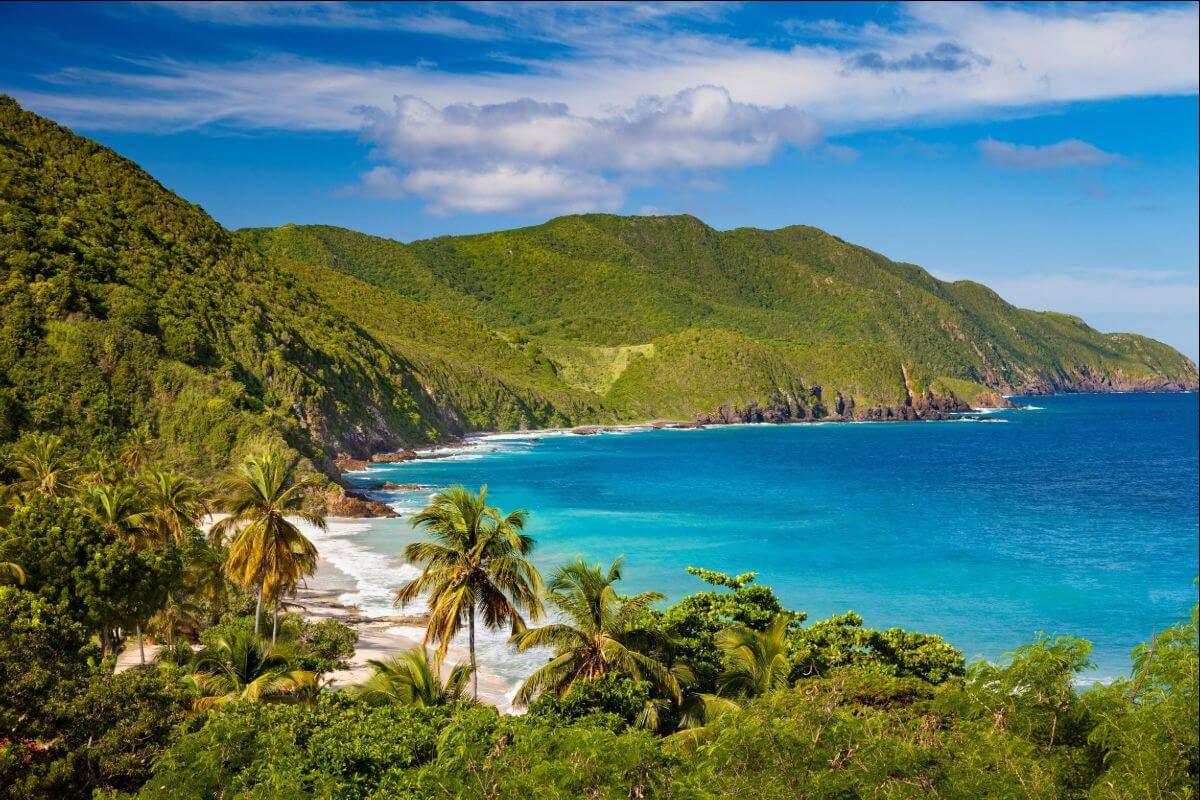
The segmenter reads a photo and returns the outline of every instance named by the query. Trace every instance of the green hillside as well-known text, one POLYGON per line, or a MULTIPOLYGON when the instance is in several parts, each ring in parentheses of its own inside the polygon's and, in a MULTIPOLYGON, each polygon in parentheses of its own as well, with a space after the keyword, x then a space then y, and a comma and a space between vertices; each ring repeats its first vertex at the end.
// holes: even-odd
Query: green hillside
POLYGON ((1100 334, 1071 316, 1018 310, 978 283, 942 283, 915 266, 896 263, 810 227, 718 232, 692 217, 571 216, 525 229, 404 244, 322 225, 230 232, 118 154, 0 98, 0 448, 30 429, 56 429, 79 449, 106 449, 132 434, 153 436, 172 460, 192 472, 210 475, 264 442, 293 449, 330 473, 339 453, 356 457, 476 431, 669 418, 764 419, 933 417, 969 402, 996 402, 995 392, 1196 387, 1196 367, 1171 348, 1133 334, 1100 334))
POLYGON ((805 398, 810 413, 814 407, 813 387, 855 399, 856 408, 901 407, 915 397, 995 400, 995 393, 1183 388, 1196 386, 1196 367, 1170 347, 1133 334, 1101 334, 1072 316, 1019 310, 979 283, 940 281, 915 265, 901 264, 810 227, 718 232, 692 217, 629 217, 587 215, 560 218, 525 229, 404 244, 326 226, 295 226, 245 233, 268 254, 290 264, 302 260, 351 275, 382 290, 454 311, 537 349, 566 387, 600 395, 606 408, 624 418, 689 417, 721 406, 787 404, 786 397, 805 398))
POLYGON ((413 365, 325 303, 293 275, 283 271, 220 227, 203 210, 173 195, 128 160, 0 97, 0 262, 4 279, 0 293, 0 444, 15 439, 22 429, 61 430, 78 447, 103 449, 133 431, 147 431, 182 466, 202 474, 211 473, 263 442, 292 448, 327 466, 327 455, 343 451, 360 455, 413 443, 432 441, 460 430, 456 420, 417 378, 413 365))

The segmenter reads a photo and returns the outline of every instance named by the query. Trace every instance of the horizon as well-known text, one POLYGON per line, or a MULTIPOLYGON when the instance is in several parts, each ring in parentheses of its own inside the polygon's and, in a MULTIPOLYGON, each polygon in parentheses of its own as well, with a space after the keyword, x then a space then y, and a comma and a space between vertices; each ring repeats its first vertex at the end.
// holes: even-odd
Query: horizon
POLYGON ((695 216, 717 230, 810 225, 901 262, 918 264, 940 279, 981 282, 1018 307, 1072 313, 1100 331, 1142 333, 1200 359, 1200 258, 1196 3, 1072 7, 1031 5, 729 4, 546 6, 450 4, 45 4, 5 4, 0 87, 28 108, 115 149, 230 229, 323 223, 401 241, 525 227, 573 212, 695 216))

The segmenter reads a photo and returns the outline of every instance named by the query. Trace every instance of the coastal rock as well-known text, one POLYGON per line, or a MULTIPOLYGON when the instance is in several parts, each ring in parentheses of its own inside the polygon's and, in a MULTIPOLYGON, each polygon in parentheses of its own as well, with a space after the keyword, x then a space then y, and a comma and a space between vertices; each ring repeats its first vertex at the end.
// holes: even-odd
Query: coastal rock
POLYGON ((976 399, 977 407, 992 408, 1011 408, 1016 407, 1013 403, 999 393, 990 391, 980 392, 976 399))
POLYGON ((952 414, 970 411, 971 407, 956 396, 937 394, 931 391, 915 396, 907 392, 905 397, 894 405, 877 404, 869 407, 858 406, 853 396, 848 396, 839 391, 835 392, 832 402, 832 409, 827 409, 820 400, 822 394, 821 387, 813 387, 808 396, 801 398, 780 392, 766 406, 754 401, 741 408, 731 404, 723 404, 714 412, 702 412, 695 415, 696 424, 777 423, 816 421, 916 421, 949 419, 952 414))
POLYGON ((382 482, 371 484, 363 488, 367 491, 415 491, 423 488, 421 484, 402 484, 389 481, 382 482))
POLYGON ((338 453, 334 460, 334 465, 338 472, 345 472, 365 470, 369 465, 368 461, 361 459, 355 458, 348 454, 344 453, 338 453))
POLYGON ((326 492, 322 498, 322 504, 326 513, 331 516, 361 518, 393 518, 399 516, 395 510, 385 503, 378 501, 358 492, 335 487, 326 492))
POLYGON ((408 449, 402 449, 393 452, 383 453, 378 453, 371 455, 369 460, 371 464, 392 463, 400 463, 410 461, 418 458, 418 454, 414 450, 408 449))

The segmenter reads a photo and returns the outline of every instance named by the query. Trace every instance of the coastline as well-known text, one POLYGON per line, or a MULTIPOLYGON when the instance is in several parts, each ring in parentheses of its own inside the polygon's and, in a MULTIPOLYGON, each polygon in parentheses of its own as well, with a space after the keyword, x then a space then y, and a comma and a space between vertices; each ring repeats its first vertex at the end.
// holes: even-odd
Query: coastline
MULTIPOLYGON (((995 398, 1010 404, 978 407, 963 404, 962 410, 940 411, 935 415, 913 416, 898 414, 851 416, 835 413, 819 417, 791 417, 779 419, 741 419, 737 416, 752 409, 732 409, 734 416, 725 420, 712 413, 703 419, 679 420, 658 418, 639 422, 591 423, 568 427, 475 431, 436 442, 406 445, 394 450, 376 451, 364 458, 356 458, 343 453, 331 459, 339 477, 349 474, 366 474, 373 467, 427 458, 441 458, 453 456, 463 448, 473 447, 490 437, 514 437, 529 438, 559 435, 589 435, 657 430, 690 430, 741 425, 854 424, 955 421, 972 414, 988 415, 1002 410, 1022 410, 1024 406, 1009 402, 1014 398, 1039 398, 1051 396, 1150 394, 1188 394, 1200 391, 1196 386, 1153 382, 1148 384, 1103 384, 1081 383, 1066 385, 1031 385, 1018 388, 1008 387, 995 390, 995 398)), ((368 487, 352 485, 350 491, 375 491, 368 487)), ((364 513, 354 518, 371 518, 389 515, 364 513)), ((895 411, 895 407, 879 407, 884 412, 895 411)))
MULTIPOLYGON (((351 459, 354 468, 340 470, 339 476, 370 474, 373 469, 417 461, 450 458, 477 450, 491 440, 524 439, 557 436, 621 435, 662 430, 695 431, 718 428, 798 425, 802 426, 890 424, 908 422, 953 422, 972 415, 988 416, 999 411, 1020 411, 1027 407, 1014 405, 1010 407, 973 407, 966 411, 952 413, 938 419, 852 419, 834 415, 820 418, 797 418, 780 421, 754 421, 708 422, 657 419, 643 422, 581 425, 580 426, 490 431, 474 431, 455 438, 432 443, 417 444, 375 454, 369 459, 351 459)), ((387 490, 380 486, 351 484, 352 491, 370 494, 387 490)), ((372 519, 390 515, 364 516, 346 519, 372 519)), ((411 484, 397 484, 410 488, 417 488, 411 484)), ((1029 410, 1039 410, 1035 405, 1029 410)))
MULTIPOLYGON (((367 679, 371 674, 370 661, 387 659, 422 644, 425 632, 424 612, 372 615, 359 606, 342 600, 345 596, 358 593, 362 588, 359 579, 341 569, 325 554, 319 554, 317 570, 285 605, 311 622, 333 619, 356 631, 358 638, 347 669, 332 672, 327 675, 330 688, 338 690, 367 679)), ((477 657, 479 684, 479 701, 495 707, 502 713, 510 713, 516 688, 490 670, 477 657)), ((352 533, 362 522, 356 518, 329 517, 327 523, 334 533, 352 533)), ((453 665, 470 659, 465 648, 450 646, 443 667, 444 676, 453 665)), ((293 520, 320 549, 326 544, 322 532, 305 522, 293 520)), ((200 526, 205 533, 226 514, 209 515, 200 526)))
MULTIPOLYGON (((372 673, 369 661, 390 658, 415 647, 421 647, 425 631, 424 614, 399 614, 392 616, 372 616, 365 614, 359 607, 341 602, 340 596, 355 589, 348 584, 354 580, 322 557, 309 586, 298 590, 291 604, 309 622, 320 622, 331 618, 357 631, 358 639, 347 669, 332 672, 327 675, 330 688, 337 690, 365 681, 372 673)), ((513 689, 504 680, 479 663, 479 701, 495 707, 502 713, 511 713, 513 689)), ((465 650, 453 646, 448 649, 443 668, 443 676, 456 664, 467 661, 469 656, 465 650)))

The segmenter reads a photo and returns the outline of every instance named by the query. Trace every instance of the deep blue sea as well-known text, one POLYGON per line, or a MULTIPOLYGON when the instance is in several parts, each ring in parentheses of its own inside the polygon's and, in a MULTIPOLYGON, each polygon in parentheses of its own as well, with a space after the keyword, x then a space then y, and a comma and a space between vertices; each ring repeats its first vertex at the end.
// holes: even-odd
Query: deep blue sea
MULTIPOLYGON (((1078 635, 1093 641, 1095 669, 1087 677, 1104 679, 1127 672, 1131 648, 1184 616, 1195 602, 1198 553, 1197 394, 1123 394, 1014 398, 1028 409, 973 415, 958 421, 918 423, 755 425, 594 435, 517 435, 489 437, 449 457, 382 466, 346 477, 360 485, 386 480, 423 485, 420 491, 380 495, 405 510, 418 509, 439 486, 488 484, 490 501, 506 510, 522 507, 531 513, 529 530, 537 539, 536 560, 545 571, 578 554, 596 562, 625 557, 627 592, 656 588, 674 599, 706 587, 683 570, 688 564, 734 573, 753 571, 792 608, 806 610, 813 620, 853 608, 873 627, 897 626, 941 634, 971 657, 997 658, 1041 633, 1078 635)), ((375 520, 327 536, 321 549, 360 584, 354 599, 367 607, 384 607, 387 587, 401 584, 412 574, 393 558, 414 535, 403 520, 375 520)), ((496 670, 518 678, 522 663, 496 670)), ((490 658, 504 661, 499 639, 490 658)))

